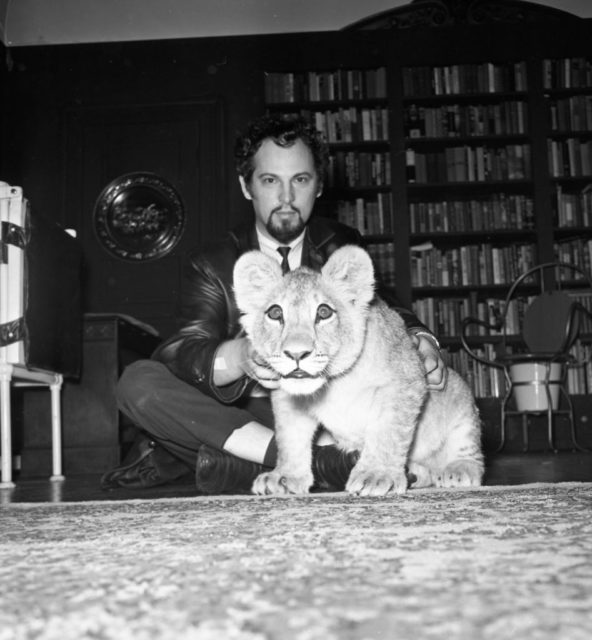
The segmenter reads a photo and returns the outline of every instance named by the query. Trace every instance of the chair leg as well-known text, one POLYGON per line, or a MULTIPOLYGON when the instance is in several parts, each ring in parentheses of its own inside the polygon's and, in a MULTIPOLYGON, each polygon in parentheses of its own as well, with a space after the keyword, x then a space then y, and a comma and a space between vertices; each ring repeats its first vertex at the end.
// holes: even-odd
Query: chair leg
POLYGON ((502 401, 501 409, 500 432, 500 443, 494 453, 498 453, 503 449, 505 445, 506 423, 506 413, 505 411, 507 398, 502 401))
POLYGON ((554 432, 553 427, 554 415, 553 410, 550 403, 547 410, 547 428, 548 444, 549 448, 552 452, 557 453, 557 450, 554 445, 554 432))
POLYGON ((11 402, 10 389, 12 374, 12 365, 0 364, 0 421, 1 453, 2 451, 1 464, 0 488, 14 488, 15 484, 12 480, 12 450, 11 417, 11 402))
POLYGON ((575 425, 575 413, 573 408, 573 404, 569 395, 567 391, 562 388, 563 393, 568 407, 568 418, 570 425, 570 432, 572 444, 576 449, 580 451, 589 453, 590 450, 580 445, 577 440, 575 425))
POLYGON ((523 442, 523 452, 528 452, 529 448, 529 435, 528 414, 524 412, 521 417, 522 422, 523 442))
POLYGON ((61 421, 61 390, 64 378, 60 375, 56 375, 56 380, 54 384, 50 385, 51 397, 51 406, 52 414, 51 418, 52 424, 52 472, 51 481, 59 481, 64 480, 64 475, 62 475, 62 434, 61 430, 62 426, 61 421))

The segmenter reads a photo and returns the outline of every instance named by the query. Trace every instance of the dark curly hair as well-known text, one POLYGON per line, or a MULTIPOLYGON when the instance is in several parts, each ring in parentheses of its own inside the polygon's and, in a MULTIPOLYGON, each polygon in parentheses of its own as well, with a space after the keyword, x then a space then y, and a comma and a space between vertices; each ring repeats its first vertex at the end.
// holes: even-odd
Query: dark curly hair
POLYGON ((282 147, 289 147, 300 139, 310 149, 319 181, 323 183, 328 161, 328 148, 321 133, 302 116, 294 114, 269 114, 253 120, 237 138, 234 153, 236 169, 246 183, 250 182, 254 170, 253 158, 265 139, 271 139, 278 145, 282 147))

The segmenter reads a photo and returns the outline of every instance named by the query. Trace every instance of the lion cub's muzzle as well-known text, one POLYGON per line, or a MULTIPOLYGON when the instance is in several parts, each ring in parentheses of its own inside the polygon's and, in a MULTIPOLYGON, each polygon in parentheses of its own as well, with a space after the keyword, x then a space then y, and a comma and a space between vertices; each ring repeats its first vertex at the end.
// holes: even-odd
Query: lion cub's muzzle
POLYGON ((312 352, 310 349, 306 350, 295 346, 295 348, 283 350, 283 354, 289 361, 293 361, 295 365, 294 369, 282 377, 299 379, 307 377, 314 377, 313 374, 300 367, 301 362, 305 361, 311 356, 312 352))

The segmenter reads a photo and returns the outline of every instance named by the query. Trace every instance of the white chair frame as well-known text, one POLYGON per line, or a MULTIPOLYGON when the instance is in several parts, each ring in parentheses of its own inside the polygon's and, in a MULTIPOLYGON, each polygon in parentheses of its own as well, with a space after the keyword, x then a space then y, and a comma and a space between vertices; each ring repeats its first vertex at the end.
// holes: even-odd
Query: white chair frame
POLYGON ((13 488, 15 485, 12 478, 12 463, 11 386, 20 387, 48 386, 51 393, 52 456, 52 481, 61 481, 65 479, 62 473, 61 389, 63 382, 63 375, 55 373, 36 369, 30 369, 22 365, 0 362, 0 437, 2 456, 1 465, 0 488, 13 488))

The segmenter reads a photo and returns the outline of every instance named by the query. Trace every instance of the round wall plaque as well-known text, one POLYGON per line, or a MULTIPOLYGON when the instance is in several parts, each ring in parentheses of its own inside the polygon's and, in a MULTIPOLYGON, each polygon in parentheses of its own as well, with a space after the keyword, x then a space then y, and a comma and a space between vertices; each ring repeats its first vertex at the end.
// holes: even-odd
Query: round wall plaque
POLYGON ((176 190, 169 182, 155 174, 146 172, 135 172, 118 177, 105 187, 97 200, 94 211, 94 226, 97 237, 102 246, 113 255, 129 261, 143 261, 157 259, 169 253, 179 241, 185 227, 185 215, 182 201, 176 190))

